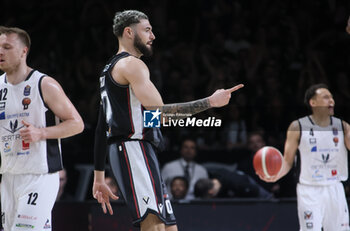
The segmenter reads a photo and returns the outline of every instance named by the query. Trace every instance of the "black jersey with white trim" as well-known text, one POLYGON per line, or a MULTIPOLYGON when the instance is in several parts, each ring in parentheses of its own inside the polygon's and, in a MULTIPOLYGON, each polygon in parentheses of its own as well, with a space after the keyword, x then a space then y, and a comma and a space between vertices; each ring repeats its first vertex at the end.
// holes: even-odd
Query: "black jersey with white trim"
POLYGON ((100 78, 100 87, 101 101, 105 118, 107 125, 107 142, 110 143, 118 141, 137 140, 145 140, 151 142, 154 146, 159 148, 162 140, 162 136, 159 128, 144 128, 143 123, 143 114, 144 108, 141 103, 136 97, 130 84, 126 85, 118 84, 113 78, 111 72, 116 63, 121 59, 130 56, 130 53, 123 52, 113 56, 104 68, 100 78))

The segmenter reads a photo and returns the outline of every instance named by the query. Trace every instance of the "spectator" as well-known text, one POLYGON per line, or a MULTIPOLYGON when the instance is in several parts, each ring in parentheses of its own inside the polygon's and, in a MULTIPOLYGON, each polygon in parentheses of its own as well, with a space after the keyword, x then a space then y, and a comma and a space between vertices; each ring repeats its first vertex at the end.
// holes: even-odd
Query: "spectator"
POLYGON ((268 199, 272 198, 272 193, 270 193, 260 186, 250 177, 242 172, 238 171, 232 171, 225 169, 217 169, 217 170, 210 172, 212 179, 201 179, 196 182, 194 192, 196 197, 203 198, 212 198, 217 197, 221 198, 236 197, 254 197, 268 199))
POLYGON ((178 159, 165 164, 161 172, 163 178, 170 192, 170 183, 173 178, 177 176, 183 176, 188 180, 189 184, 189 189, 185 199, 194 199, 194 186, 197 180, 203 178, 208 178, 208 174, 206 169, 202 166, 194 161, 197 154, 196 149, 196 144, 193 139, 187 138, 182 143, 180 153, 181 157, 178 159))
POLYGON ((170 184, 172 199, 176 200, 185 199, 185 198, 187 194, 189 185, 187 180, 186 178, 181 176, 178 176, 173 178, 170 184))

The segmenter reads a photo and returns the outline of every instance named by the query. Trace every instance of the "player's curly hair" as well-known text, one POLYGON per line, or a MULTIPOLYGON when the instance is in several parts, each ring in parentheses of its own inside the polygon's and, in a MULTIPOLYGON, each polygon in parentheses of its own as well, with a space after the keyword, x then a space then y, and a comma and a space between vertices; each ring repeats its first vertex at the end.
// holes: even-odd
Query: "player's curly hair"
POLYGON ((114 33, 116 37, 122 37, 123 32, 125 27, 131 26, 133 24, 139 23, 141 19, 145 19, 148 20, 148 16, 142 12, 135 10, 127 10, 120 12, 116 12, 115 16, 113 20, 113 33, 114 33))

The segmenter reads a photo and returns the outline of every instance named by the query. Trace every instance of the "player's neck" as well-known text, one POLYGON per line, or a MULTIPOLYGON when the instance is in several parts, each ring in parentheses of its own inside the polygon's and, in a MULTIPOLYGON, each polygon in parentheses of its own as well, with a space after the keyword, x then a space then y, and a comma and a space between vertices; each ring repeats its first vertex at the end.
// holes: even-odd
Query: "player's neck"
POLYGON ((6 76, 7 82, 8 82, 13 85, 19 84, 21 82, 25 80, 32 69, 25 64, 20 64, 18 67, 10 71, 6 72, 6 76))
POLYGON ((315 113, 311 115, 311 118, 314 123, 321 127, 326 127, 330 125, 330 116, 327 114, 315 114, 315 113))
POLYGON ((140 58, 142 55, 139 51, 135 49, 134 45, 127 45, 119 43, 119 46, 118 53, 125 52, 126 52, 135 57, 140 58))

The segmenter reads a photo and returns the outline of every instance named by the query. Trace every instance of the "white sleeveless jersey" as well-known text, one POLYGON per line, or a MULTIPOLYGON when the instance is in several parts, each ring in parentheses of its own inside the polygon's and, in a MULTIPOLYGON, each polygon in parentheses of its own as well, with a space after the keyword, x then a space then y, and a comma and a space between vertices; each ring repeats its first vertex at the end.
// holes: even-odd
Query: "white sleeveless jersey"
POLYGON ((1 138, 0 142, 1 162, 0 173, 23 174, 41 174, 59 171, 62 167, 62 163, 59 139, 42 140, 37 142, 25 143, 20 136, 20 130, 23 126, 22 119, 37 127, 43 127, 52 126, 60 122, 54 114, 45 104, 42 97, 41 88, 41 81, 45 74, 33 70, 24 81, 16 85, 13 85, 7 82, 6 74, 0 75, 0 134, 1 138))
POLYGON ((331 124, 327 127, 320 127, 313 122, 309 116, 307 116, 298 120, 300 125, 301 133, 299 148, 300 156, 300 172, 299 181, 301 184, 314 185, 330 185, 340 181, 345 181, 348 177, 348 164, 347 157, 348 153, 344 141, 344 135, 342 121, 335 117, 331 117, 331 124))

